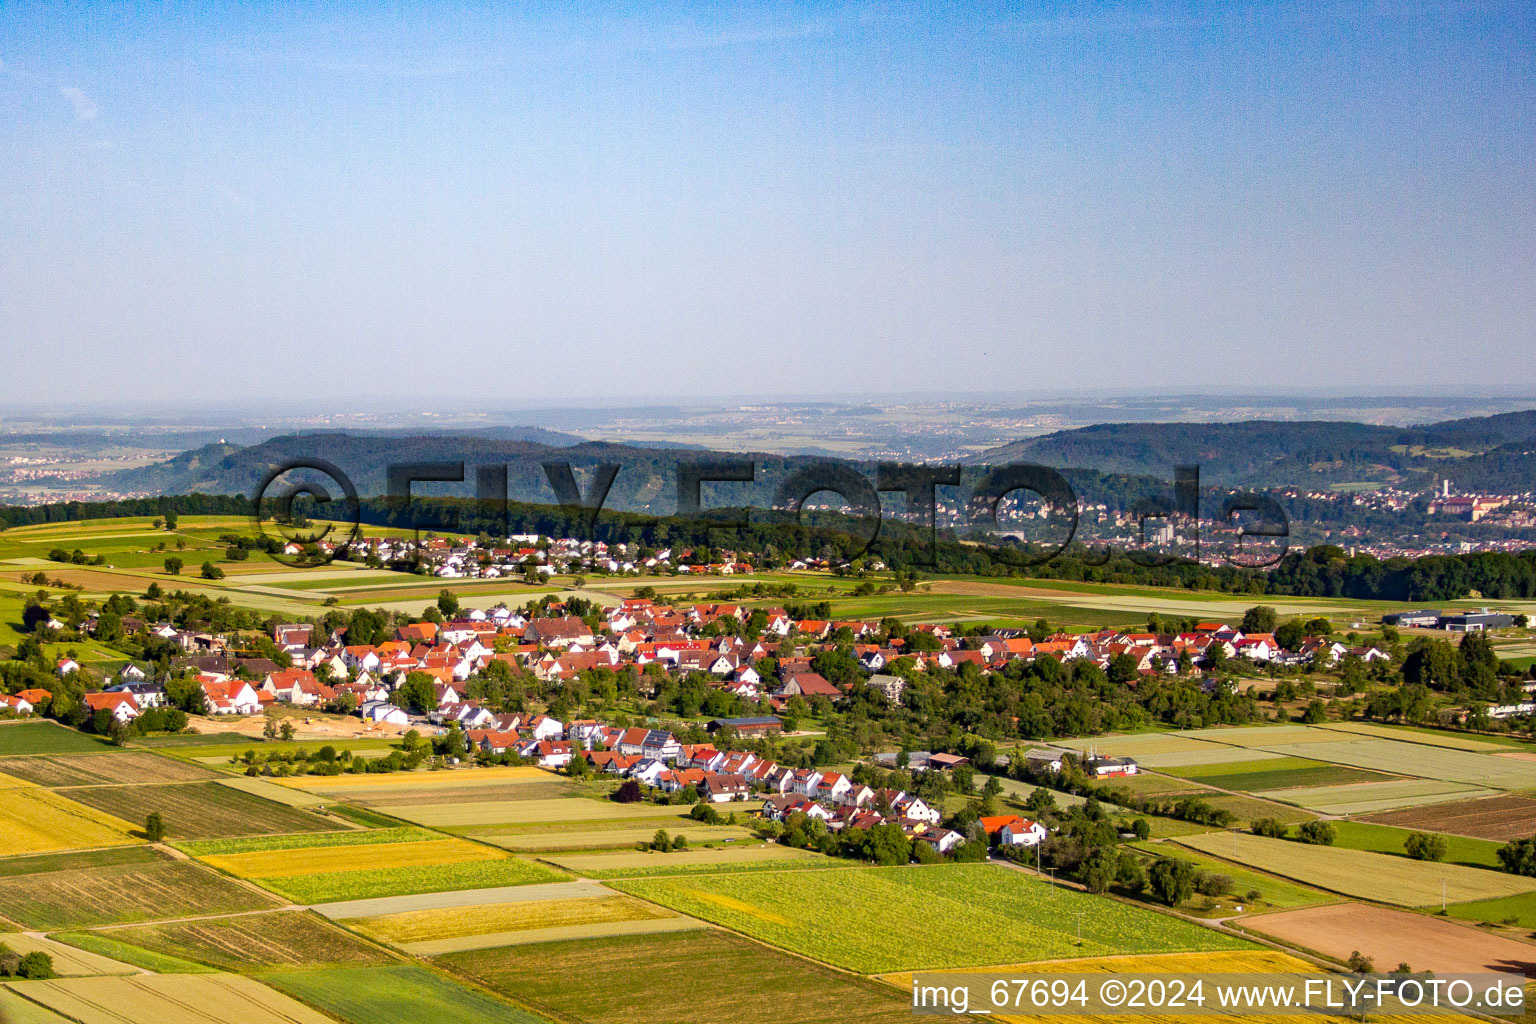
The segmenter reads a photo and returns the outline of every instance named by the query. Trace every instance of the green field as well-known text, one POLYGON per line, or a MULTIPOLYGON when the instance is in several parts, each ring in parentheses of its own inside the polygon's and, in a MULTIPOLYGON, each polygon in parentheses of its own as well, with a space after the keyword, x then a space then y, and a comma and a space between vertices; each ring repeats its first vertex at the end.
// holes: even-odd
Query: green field
POLYGON ((357 968, 267 973, 261 977, 264 983, 352 1024, 400 1024, 404 1022, 432 1022, 436 1024, 542 1024, 544 1018, 419 966, 381 966, 357 968))
POLYGON ((898 1024, 912 1020, 910 996, 893 987, 835 971, 714 930, 543 943, 449 954, 437 961, 498 991, 506 992, 555 1017, 581 1024, 736 1024, 898 1024))
POLYGON ((1526 893, 1497 899, 1461 903, 1447 907, 1449 916, 1461 919, 1496 924, 1509 924, 1525 929, 1536 930, 1536 893, 1526 893))
POLYGON ((1248 792, 1387 781, 1394 777, 1379 773, 1297 757, 1278 756, 1269 758, 1164 768, 1166 773, 1214 787, 1248 792))
POLYGON ((1226 917, 1237 913, 1250 914, 1292 909, 1338 901, 1339 897, 1330 893, 1304 887, 1278 877, 1252 870, 1167 843, 1137 842, 1129 847, 1150 856, 1174 856, 1194 863, 1200 870, 1229 877, 1233 883, 1233 893, 1220 899, 1196 895, 1180 909, 1206 917, 1226 917), (1255 890, 1260 894, 1257 900, 1248 900, 1247 893, 1255 890))
MULTIPOLYGON (((1404 841, 1414 830, 1364 822, 1337 821, 1333 823, 1337 836, 1334 846, 1350 849, 1405 856, 1404 841)), ((1502 843, 1460 836, 1441 834, 1447 845, 1446 863, 1501 870, 1501 865, 1496 854, 1502 843)))
POLYGON ((183 849, 222 871, 251 880, 298 903, 322 903, 384 896, 533 884, 561 880, 567 876, 545 866, 507 854, 496 848, 422 829, 406 827, 337 833, 261 837, 182 844, 183 849))
POLYGON ((111 749, 102 740, 48 721, 0 722, 0 756, 20 754, 53 754, 87 752, 101 752, 111 749))
POLYGON ((182 842, 176 843, 177 848, 197 857, 228 856, 262 852, 359 846, 373 846, 398 843, 412 843, 445 838, 440 833, 416 827, 394 827, 381 829, 342 831, 313 834, 270 835, 182 842))
POLYGON ((146 949, 110 938, 108 933, 90 932, 74 932, 70 933, 56 933, 53 937, 59 941, 114 960, 158 974, 214 973, 215 969, 200 963, 152 952, 146 949))
POLYGON ((98 786, 66 790, 68 797, 130 822, 143 823, 150 812, 160 812, 170 838, 195 839, 261 834, 329 831, 343 827, 343 823, 311 812, 277 803, 213 782, 127 786, 98 786))
POLYGON ((1443 892, 1448 902, 1464 902, 1536 891, 1536 879, 1458 865, 1430 863, 1347 848, 1311 845, 1247 834, 1214 833, 1177 838, 1172 842, 1337 893, 1402 906, 1439 905, 1443 892))
POLYGON ((54 930, 209 914, 227 914, 275 906, 276 901, 191 862, 170 860, 167 856, 146 848, 122 852, 148 855, 111 863, 98 856, 88 855, 75 867, 66 860, 39 873, 10 874, 0 886, 0 914, 32 930, 54 930))
POLYGON ((1239 941, 1163 915, 1037 880, 1022 872, 996 865, 969 864, 819 871, 751 872, 615 881, 613 887, 827 963, 865 973, 1026 962, 1034 960, 1127 953, 1244 948, 1239 941), (944 942, 932 942, 936 922, 943 922, 944 942), (1081 914, 1082 942, 1076 943, 1075 926, 1081 914))
POLYGON ((165 956, 207 964, 212 967, 246 973, 260 969, 313 967, 325 965, 354 966, 395 962, 395 955, 340 928, 313 913, 290 911, 162 923, 110 930, 108 938, 165 956))
POLYGON ((262 885, 300 904, 315 904, 409 894, 540 884, 564 880, 567 876, 550 868, 515 857, 503 859, 431 866, 337 872, 328 874, 256 880, 262 885))

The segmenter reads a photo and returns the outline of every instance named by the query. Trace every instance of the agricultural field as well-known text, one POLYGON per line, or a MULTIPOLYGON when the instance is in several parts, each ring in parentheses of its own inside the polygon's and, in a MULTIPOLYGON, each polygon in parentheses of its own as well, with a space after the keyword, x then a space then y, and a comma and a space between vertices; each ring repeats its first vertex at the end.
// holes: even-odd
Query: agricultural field
POLYGON ((1277 756, 1253 760, 1248 750, 1233 750, 1246 756, 1241 760, 1164 768, 1170 774, 1216 788, 1248 792, 1381 782, 1392 780, 1397 777, 1293 756, 1277 756))
POLYGON ((1536 892, 1495 899, 1457 904, 1446 908, 1449 917, 1492 925, 1500 925, 1516 927, 1529 933, 1536 932, 1536 892))
POLYGON ((1216 745, 1189 736, 1183 733, 1168 733, 1117 734, 1095 738, 1089 741, 1094 751, 1109 756, 1128 756, 1144 762, 1144 758, 1176 754, 1190 754, 1197 755, 1201 752, 1224 749, 1216 745))
POLYGON ((546 855, 542 859, 578 876, 598 879, 760 869, 779 870, 810 867, 833 868, 843 863, 853 867, 853 862, 839 862, 816 853, 759 841, 747 844, 664 853, 636 851, 560 854, 546 855))
POLYGON ((1402 906, 1440 905, 1443 890, 1446 901, 1454 903, 1536 891, 1536 879, 1453 864, 1437 864, 1343 848, 1312 845, 1242 833, 1213 833, 1175 838, 1173 842, 1222 858, 1344 895, 1402 906))
POLYGON ((626 896, 594 893, 591 897, 483 905, 474 907, 420 911, 347 921, 348 926, 417 955, 430 956, 470 950, 570 938, 653 933, 706 927, 704 923, 626 896))
POLYGON ((1265 750, 1362 768, 1495 789, 1516 790, 1536 788, 1536 762, 1489 753, 1370 737, 1356 737, 1328 742, 1265 744, 1265 750))
POLYGON ((1432 831, 1501 842, 1536 835, 1536 800, 1517 796, 1498 796, 1455 802, 1440 803, 1431 809, 1409 809, 1373 814, 1364 820, 1408 829, 1432 831))
POLYGON ((477 829, 462 830, 459 834, 509 850, 528 853, 617 849, 633 850, 637 843, 650 842, 657 828, 664 828, 673 836, 684 835, 691 844, 731 839, 742 841, 755 839, 753 834, 744 828, 729 826, 707 826, 684 819, 663 818, 649 824, 628 824, 624 822, 613 822, 609 828, 593 828, 585 824, 573 831, 563 827, 501 832, 477 829))
POLYGON ((335 1024, 329 1018, 250 979, 231 974, 142 974, 129 977, 87 978, 8 983, 8 988, 78 1024, 335 1024))
POLYGON ((169 957, 203 963, 221 969, 247 973, 263 969, 334 965, 353 966, 396 962, 397 956, 344 930, 317 915, 300 911, 282 911, 114 928, 106 933, 111 939, 169 957))
POLYGON ((0 984, 0 1019, 10 1024, 72 1024, 67 1019, 14 993, 0 984))
POLYGON ((527 1001, 531 1007, 577 1024, 655 1024, 661 1018, 672 1024, 761 1024, 767 1020, 787 1024, 898 1024, 911 1021, 910 996, 895 988, 839 972, 716 930, 564 941, 458 953, 439 958, 439 963, 492 989, 527 1001))
POLYGON ((1231 812, 1239 824, 1245 825, 1258 818, 1273 818, 1289 823, 1311 819, 1317 816, 1304 808, 1294 807, 1265 798, 1266 794, 1247 796, 1234 793, 1221 793, 1205 794, 1200 797, 1211 806, 1231 812))
POLYGON ((498 766, 494 767, 440 771, 418 771, 368 775, 302 776, 278 780, 277 784, 320 794, 328 797, 366 802, 376 795, 393 792, 416 792, 425 800, 443 789, 468 788, 554 781, 560 781, 561 777, 542 769, 524 766, 498 766))
POLYGON ((423 967, 403 965, 268 973, 261 979, 273 988, 352 1024, 398 1024, 405 1021, 450 1024, 544 1024, 543 1019, 519 1007, 466 986, 423 967))
POLYGON ((1242 762, 1280 759, 1283 755, 1242 747, 1225 746, 1201 741, 1187 741, 1200 744, 1196 749, 1181 749, 1136 756, 1137 763, 1146 768, 1171 774, 1182 774, 1178 769, 1242 762))
POLYGON ((454 889, 475 889, 550 882, 565 877, 558 871, 517 857, 493 847, 412 827, 327 834, 316 842, 303 835, 191 844, 183 847, 209 865, 255 882, 302 905, 454 889))
POLYGON ((34 930, 58 930, 209 914, 227 914, 273 907, 278 901, 191 862, 172 860, 167 854, 141 847, 61 858, 42 858, 0 862, 5 878, 0 887, 0 915, 34 930))
POLYGON ((1426 779, 1410 779, 1362 784, 1353 784, 1264 791, 1258 794, 1267 799, 1295 805, 1323 814, 1338 815, 1354 815, 1455 801, 1494 795, 1494 791, 1460 783, 1426 779))
POLYGON ((24 955, 33 952, 40 952, 52 957, 55 973, 61 977, 78 977, 120 975, 129 975, 137 972, 133 966, 110 959, 104 956, 42 937, 17 934, 0 935, 0 941, 14 953, 24 955))
POLYGON ((1429 970, 1436 973, 1509 972, 1536 975, 1536 946, 1429 916, 1351 903, 1344 903, 1256 917, 1242 922, 1249 929, 1344 961, 1355 949, 1374 960, 1379 970, 1387 970, 1404 961, 1415 971, 1429 970))
MULTIPOLYGON (((1413 830, 1359 821, 1333 821, 1337 837, 1334 846, 1400 856, 1407 856, 1404 843, 1413 830)), ((1452 835, 1443 835, 1447 848, 1446 863, 1501 870, 1497 852, 1501 844, 1490 841, 1452 835)))
POLYGON ((1139 952, 1240 948, 1242 943, 1176 919, 1035 879, 1022 872, 996 865, 973 864, 787 872, 750 872, 614 881, 612 887, 827 963, 865 973, 1139 952), (944 921, 944 942, 933 943, 934 922, 944 921), (1081 914, 1081 945, 1076 942, 1075 926, 1081 914))
POLYGON ((102 740, 48 721, 0 722, 0 756, 26 754, 53 754, 87 752, 101 752, 111 749, 102 740))
POLYGON ((107 932, 69 932, 53 934, 52 938, 84 951, 92 953, 157 974, 184 974, 215 973, 215 969, 199 963, 157 953, 111 938, 107 932))
POLYGON ((293 807, 304 808, 323 807, 333 802, 328 799, 306 792, 277 785, 263 778, 240 776, 217 779, 219 784, 234 789, 271 801, 293 807))
POLYGON ((417 803, 390 806, 387 813, 404 820, 431 827, 466 828, 504 824, 522 824, 545 823, 572 824, 591 822, 669 819, 675 821, 685 818, 685 808, 663 807, 652 804, 621 804, 606 800, 568 797, 524 800, 491 800, 457 804, 417 803))
POLYGON ((36 785, 51 788, 99 785, 199 781, 214 778, 214 772, 169 758, 143 752, 127 751, 123 752, 71 755, 39 755, 7 758, 0 762, 0 772, 36 785))
POLYGON ((1199 870, 1228 876, 1233 882, 1233 894, 1217 898, 1197 894, 1180 907, 1180 911, 1206 918, 1221 918, 1244 914, 1249 915, 1336 902, 1342 898, 1334 894, 1302 886, 1278 877, 1245 868, 1235 864, 1166 843, 1152 842, 1135 842, 1128 847, 1151 857, 1169 854, 1194 863, 1199 870), (1249 900, 1247 893, 1257 891, 1260 896, 1255 900, 1249 900))
POLYGON ((361 918, 389 916, 420 911, 470 907, 507 903, 532 903, 553 900, 594 898, 613 895, 613 891, 591 881, 569 881, 531 885, 473 890, 446 890, 441 892, 381 897, 359 900, 334 902, 313 907, 315 911, 332 920, 341 921, 361 918))
POLYGON ((117 817, 142 824, 149 813, 158 812, 163 818, 169 838, 195 839, 264 834, 331 831, 347 826, 337 820, 274 802, 212 782, 189 783, 133 786, 94 786, 68 790, 69 798, 117 817))
POLYGON ((141 841, 132 834, 135 826, 121 819, 75 802, 53 792, 29 786, 14 786, 5 789, 0 805, 0 857, 68 849, 128 845, 141 841))
POLYGON ((1536 749, 1529 741, 1510 737, 1483 737, 1412 726, 1400 726, 1363 722, 1335 722, 1323 727, 1330 731, 1369 737, 1470 751, 1494 753, 1523 749, 1528 750, 1536 749))

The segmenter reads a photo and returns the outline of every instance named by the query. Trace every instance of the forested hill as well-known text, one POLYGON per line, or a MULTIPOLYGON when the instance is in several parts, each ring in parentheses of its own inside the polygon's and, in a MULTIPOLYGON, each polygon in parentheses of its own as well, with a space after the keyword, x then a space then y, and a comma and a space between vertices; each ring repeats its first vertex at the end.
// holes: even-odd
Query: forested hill
MULTIPOLYGON (((537 504, 556 500, 543 464, 547 462, 569 462, 585 494, 587 471, 603 463, 621 466, 604 507, 610 509, 668 515, 676 509, 678 463, 748 459, 755 464, 755 483, 710 483, 700 496, 706 506, 726 504, 764 508, 774 505, 777 488, 793 473, 819 465, 841 470, 854 469, 868 481, 874 478, 874 466, 866 462, 752 453, 722 452, 680 447, 644 447, 585 441, 559 447, 522 440, 501 440, 482 436, 432 436, 325 432, 278 437, 247 448, 215 443, 187 452, 167 461, 103 476, 101 484, 112 491, 157 494, 250 494, 274 466, 292 466, 296 461, 321 459, 342 469, 362 497, 385 495, 387 467, 394 463, 461 462, 466 466, 463 484, 413 483, 413 495, 470 496, 474 494, 477 465, 506 465, 508 500, 537 504)), ((1081 499, 1120 508, 1168 490, 1167 480, 1152 476, 1106 475, 1089 470, 1066 473, 1081 499)), ((966 467, 967 486, 985 472, 977 467, 966 467)))
MULTIPOLYGON (((168 461, 108 475, 101 482, 111 490, 160 494, 217 493, 250 493, 272 467, 289 466, 298 461, 319 459, 341 468, 362 497, 386 494, 388 466, 408 463, 461 462, 466 466, 464 484, 413 483, 413 494, 473 495, 477 465, 507 466, 508 494, 512 501, 548 502, 554 497, 542 463, 553 461, 569 462, 577 473, 608 462, 623 466, 614 483, 607 506, 638 511, 671 509, 676 498, 674 467, 679 460, 741 457, 733 454, 673 449, 653 449, 586 441, 548 432, 556 438, 578 442, 559 445, 487 436, 490 432, 462 435, 411 435, 327 432, 281 436, 250 447, 211 445, 184 453, 168 461)), ((768 464, 771 480, 780 477, 784 460, 769 456, 756 456, 760 466, 768 464)))
POLYGON ((1445 476, 1461 489, 1509 493, 1536 490, 1536 410, 1404 428, 1331 421, 1251 421, 1231 423, 1114 423, 1052 433, 981 452, 973 461, 987 465, 1026 461, 1061 467, 1085 467, 1108 473, 1170 476, 1176 464, 1199 463, 1203 484, 1320 487, 1342 482, 1374 482, 1423 489, 1445 476))

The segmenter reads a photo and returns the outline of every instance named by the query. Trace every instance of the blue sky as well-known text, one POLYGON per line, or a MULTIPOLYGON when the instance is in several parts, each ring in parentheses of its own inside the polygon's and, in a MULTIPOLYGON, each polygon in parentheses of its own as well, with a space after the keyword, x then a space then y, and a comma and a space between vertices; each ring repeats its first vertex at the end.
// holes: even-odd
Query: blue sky
POLYGON ((314 399, 324 409, 404 402, 421 408, 603 399, 1217 386, 1461 391, 1536 387, 1536 4, 1305 4, 715 5, 400 5, 77 5, 4 3, 0 36, 0 344, 13 351, 13 399, 108 408, 209 397, 314 399))

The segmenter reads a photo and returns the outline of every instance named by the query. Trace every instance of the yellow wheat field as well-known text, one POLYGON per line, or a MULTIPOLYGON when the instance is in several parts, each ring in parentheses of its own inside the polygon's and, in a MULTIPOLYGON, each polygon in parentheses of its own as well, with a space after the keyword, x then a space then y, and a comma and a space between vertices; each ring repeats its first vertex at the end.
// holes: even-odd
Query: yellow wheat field
POLYGON ((670 911, 626 896, 609 895, 584 898, 530 901, 415 911, 348 921, 349 925, 359 931, 392 943, 405 944, 472 936, 577 925, 646 920, 670 919, 679 916, 670 911))
POLYGON ((270 780, 280 785, 312 791, 332 791, 374 789, 461 787, 520 781, 549 781, 556 778, 551 772, 527 766, 497 766, 468 770, 440 771, 414 771, 374 774, 298 777, 270 780))
POLYGON ((345 871, 416 867, 503 859, 506 853, 496 848, 457 839, 447 839, 416 842, 305 848, 205 856, 200 859, 210 865, 240 877, 251 878, 277 878, 345 871))
POLYGON ((36 787, 17 787, 6 790, 4 798, 0 800, 0 856, 70 849, 128 845, 139 841, 129 833, 135 826, 110 815, 36 787))
POLYGON ((335 1024, 330 1018, 248 978, 226 974, 192 974, 68 979, 9 983, 9 988, 79 1024, 335 1024))

